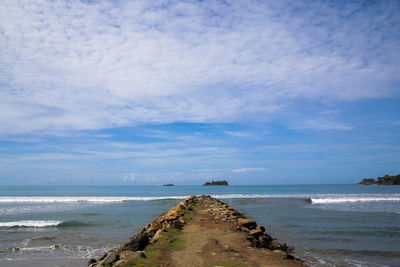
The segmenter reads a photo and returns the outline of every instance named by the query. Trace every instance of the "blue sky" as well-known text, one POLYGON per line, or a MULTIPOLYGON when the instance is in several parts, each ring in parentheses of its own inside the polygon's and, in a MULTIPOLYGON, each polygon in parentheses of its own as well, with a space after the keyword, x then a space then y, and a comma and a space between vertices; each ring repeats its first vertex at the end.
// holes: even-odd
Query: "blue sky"
POLYGON ((0 7, 0 185, 80 184, 131 185, 172 183, 179 184, 200 184, 207 180, 222 177, 234 184, 276 184, 355 183, 362 178, 400 173, 400 1, 84 1, 25 1, 3 0, 0 7))

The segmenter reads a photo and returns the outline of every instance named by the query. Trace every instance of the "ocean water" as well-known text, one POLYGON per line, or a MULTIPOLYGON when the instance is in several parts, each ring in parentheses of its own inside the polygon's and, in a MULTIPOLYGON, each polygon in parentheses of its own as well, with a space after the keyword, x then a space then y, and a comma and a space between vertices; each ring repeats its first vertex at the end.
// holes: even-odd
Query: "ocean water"
POLYGON ((86 258, 99 257, 106 251, 125 241, 147 223, 189 195, 211 195, 221 199, 265 227, 268 233, 291 246, 295 247, 294 254, 305 260, 312 266, 400 266, 400 186, 328 185, 285 185, 283 186, 230 186, 226 187, 180 186, 167 187, 157 186, 74 186, 0 187, 0 262, 25 259, 72 258, 86 258))

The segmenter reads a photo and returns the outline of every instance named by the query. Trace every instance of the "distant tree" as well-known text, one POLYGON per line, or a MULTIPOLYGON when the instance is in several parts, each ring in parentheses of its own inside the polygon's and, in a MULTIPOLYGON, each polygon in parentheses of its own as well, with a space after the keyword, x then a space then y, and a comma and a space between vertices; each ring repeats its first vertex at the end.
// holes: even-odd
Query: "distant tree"
POLYGON ((226 180, 216 181, 212 180, 211 184, 210 182, 207 182, 202 185, 204 186, 209 186, 216 185, 227 186, 229 185, 227 181, 226 180))
POLYGON ((367 185, 371 184, 375 184, 376 183, 375 179, 371 178, 365 178, 358 184, 367 184, 367 185))
POLYGON ((400 174, 393 176, 387 175, 387 174, 382 177, 378 177, 375 181, 373 178, 364 178, 359 184, 369 185, 373 184, 384 185, 400 185, 400 174))

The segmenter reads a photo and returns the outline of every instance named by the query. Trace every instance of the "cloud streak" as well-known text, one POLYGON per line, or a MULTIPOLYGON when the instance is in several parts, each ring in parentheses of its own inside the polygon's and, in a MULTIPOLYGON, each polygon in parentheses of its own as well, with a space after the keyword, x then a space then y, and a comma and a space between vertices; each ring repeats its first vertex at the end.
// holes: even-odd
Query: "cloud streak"
MULTIPOLYGON (((142 1, 100 1, 92 3, 77 1, 11 1, 2 1, 0 8, 0 97, 2 101, 0 108, 0 135, 36 132, 56 133, 61 131, 100 129, 143 124, 182 122, 232 122, 266 120, 298 99, 311 99, 315 101, 347 101, 397 95, 399 56, 400 40, 396 37, 399 30, 398 2, 378 2, 372 5, 357 3, 342 4, 317 2, 307 6, 302 2, 270 1, 263 2, 237 1, 226 3, 210 1, 190 2, 172 1, 165 4, 142 1)), ((322 128, 349 129, 346 125, 333 126, 323 121, 322 128)))
POLYGON ((241 168, 239 169, 235 169, 231 171, 234 173, 242 173, 253 172, 266 171, 269 169, 265 168, 241 168))

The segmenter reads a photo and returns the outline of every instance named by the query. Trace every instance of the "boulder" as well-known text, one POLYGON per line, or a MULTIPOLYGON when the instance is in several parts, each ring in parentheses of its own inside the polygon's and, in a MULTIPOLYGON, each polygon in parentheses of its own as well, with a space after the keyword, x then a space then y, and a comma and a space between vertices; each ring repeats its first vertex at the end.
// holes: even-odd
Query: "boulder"
POLYGON ((265 232, 265 228, 262 226, 257 226, 256 229, 258 230, 262 230, 260 231, 265 232))
POLYGON ((104 253, 99 259, 99 261, 103 260, 108 254, 109 253, 104 253))
POLYGON ((268 241, 266 237, 262 235, 263 236, 259 236, 258 239, 260 243, 260 246, 265 248, 268 247, 269 243, 268 245, 268 241))
POLYGON ((238 220, 238 224, 242 226, 247 228, 252 229, 256 228, 257 224, 256 221, 249 219, 243 218, 239 218, 238 220))
POLYGON ((119 254, 121 259, 126 260, 132 259, 135 258, 146 258, 144 251, 124 251, 119 254))
POLYGON ((172 224, 174 228, 178 229, 182 229, 182 228, 184 224, 178 221, 174 221, 172 224))
POLYGON ((141 233, 143 234, 138 234, 134 236, 131 240, 121 246, 121 250, 128 250, 135 251, 142 250, 146 247, 149 242, 149 237, 147 233, 141 233))
POLYGON ((122 251, 119 255, 120 259, 126 260, 127 259, 134 258, 137 252, 132 251, 128 250, 124 251, 122 251))
POLYGON ((254 237, 250 235, 247 237, 247 240, 250 242, 250 246, 253 247, 259 247, 260 245, 259 240, 254 237))
POLYGON ((236 216, 239 214, 235 211, 231 210, 229 210, 229 214, 232 216, 236 216))
POLYGON ((162 228, 162 229, 164 232, 168 230, 170 227, 171 229, 171 224, 169 223, 165 223, 162 228))
POLYGON ((96 263, 96 260, 94 259, 90 259, 88 262, 88 266, 89 266, 94 263, 96 263))
POLYGON ((260 243, 258 239, 258 238, 253 237, 252 239, 252 243, 254 247, 260 247, 260 243))
POLYGON ((177 219, 179 215, 176 211, 171 211, 170 214, 169 212, 165 218, 166 221, 172 221, 177 219))
POLYGON ((247 228, 243 226, 241 226, 241 230, 244 232, 250 232, 250 229, 247 228))
POLYGON ((256 229, 252 229, 254 230, 250 230, 250 234, 253 236, 257 237, 263 234, 263 231, 256 229))
POLYGON ((149 232, 154 233, 161 228, 161 224, 156 220, 152 220, 150 224, 146 231, 149 232))
POLYGON ((119 256, 116 250, 114 250, 108 254, 100 263, 102 265, 112 264, 112 263, 117 261, 119 260, 119 256))
POLYGON ((158 239, 159 239, 160 235, 162 231, 162 229, 159 229, 154 235, 152 239, 153 242, 158 239))
POLYGON ((280 245, 279 240, 278 242, 275 238, 274 241, 273 239, 270 245, 272 250, 278 250, 280 249, 280 245))

